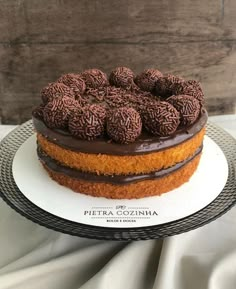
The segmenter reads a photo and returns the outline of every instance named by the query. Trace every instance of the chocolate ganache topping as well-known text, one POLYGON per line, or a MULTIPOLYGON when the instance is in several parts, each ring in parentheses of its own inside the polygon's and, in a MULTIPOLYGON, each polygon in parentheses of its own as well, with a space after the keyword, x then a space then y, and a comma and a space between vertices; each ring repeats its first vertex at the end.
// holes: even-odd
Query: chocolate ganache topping
POLYGON ((204 127, 207 121, 207 112, 203 109, 201 112, 200 116, 194 124, 188 127, 177 129, 174 134, 168 137, 154 136, 150 134, 143 130, 140 136, 136 140, 135 142, 127 144, 121 144, 114 142, 110 142, 110 140, 105 134, 102 138, 97 138, 92 141, 82 139, 78 139, 73 136, 66 130, 56 129, 52 129, 47 126, 44 121, 37 118, 33 117, 34 126, 37 132, 41 134, 53 143, 57 144, 64 148, 85 153, 97 154, 98 153, 104 154, 119 155, 133 155, 146 154, 163 150, 166 148, 173 147, 189 139, 190 139, 204 127))
POLYGON ((35 127, 37 131, 49 139, 74 150, 81 149, 90 152, 89 142, 96 143, 100 149, 96 152, 106 153, 105 148, 109 150, 114 148, 115 154, 121 155, 130 153, 136 154, 164 148, 162 142, 170 146, 185 140, 191 137, 191 129, 195 132, 200 130, 206 123, 207 115, 204 105, 204 96, 200 84, 194 80, 185 80, 181 77, 169 74, 163 75, 158 69, 147 69, 135 77, 134 72, 127 67, 118 67, 111 72, 109 79, 110 85, 105 73, 97 69, 90 69, 78 74, 69 73, 61 76, 57 81, 46 86, 41 93, 43 103, 32 112, 35 127), (84 148, 86 143, 88 149, 84 148), (100 148, 102 143, 104 148, 100 148))
POLYGON ((148 180, 160 178, 173 172, 179 169, 195 158, 195 157, 201 153, 202 147, 198 148, 194 155, 184 161, 180 162, 175 165, 168 168, 157 171, 152 172, 143 174, 127 175, 98 175, 95 173, 84 172, 82 171, 61 165, 60 163, 51 158, 46 154, 42 150, 39 146, 38 148, 38 155, 41 161, 49 167, 52 171, 64 174, 73 178, 78 179, 88 180, 91 182, 111 183, 112 184, 125 185, 131 183, 140 182, 138 181, 148 180))

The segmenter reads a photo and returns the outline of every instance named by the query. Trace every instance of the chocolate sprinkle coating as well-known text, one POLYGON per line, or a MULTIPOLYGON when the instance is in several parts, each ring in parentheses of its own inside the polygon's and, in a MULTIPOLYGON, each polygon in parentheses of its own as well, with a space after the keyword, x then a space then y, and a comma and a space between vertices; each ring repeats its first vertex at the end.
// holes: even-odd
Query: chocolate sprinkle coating
POLYGON ((163 101, 159 101, 154 104, 147 107, 142 113, 142 118, 144 126, 148 132, 152 133, 153 135, 160 136, 168 136, 174 133, 176 130, 180 122, 179 117, 179 113, 170 103, 163 101))
POLYGON ((121 88, 119 88, 112 86, 106 86, 96 89, 87 89, 87 90, 84 96, 88 101, 92 103, 101 102, 105 103, 107 98, 108 98, 109 101, 109 97, 115 96, 120 95, 118 96, 123 96, 127 91, 121 88))
POLYGON ((105 100, 106 104, 106 106, 113 109, 131 105, 126 98, 121 95, 117 94, 118 95, 110 95, 106 96, 105 100))
POLYGON ((127 107, 121 107, 123 108, 119 108, 112 110, 108 113, 107 120, 107 133, 111 139, 115 141, 116 142, 123 144, 127 144, 133 142, 138 138, 141 133, 142 129, 142 123, 141 118, 139 114, 135 109, 127 107))
POLYGON ((33 116, 39 119, 43 119, 43 111, 45 106, 44 104, 40 104, 40 105, 33 109, 32 114, 33 116))
POLYGON ((180 114, 180 126, 188 126, 194 123, 198 117, 199 116, 201 107, 200 106, 199 101, 192 96, 186 95, 176 95, 168 98, 167 101, 173 105, 177 110, 180 114))
POLYGON ((163 75, 159 70, 153 69, 146 69, 148 70, 144 70, 141 74, 137 75, 134 81, 139 87, 141 89, 144 91, 148 91, 150 92, 154 90, 155 84, 163 75))
POLYGON ((200 86, 200 82, 199 82, 195 80, 187 80, 184 82, 190 85, 195 85, 193 86, 198 85, 200 86))
POLYGON ((170 96, 175 94, 175 91, 176 85, 180 84, 185 81, 184 80, 184 79, 178 76, 172 75, 173 74, 168 74, 163 77, 158 79, 155 85, 155 94, 160 96, 165 99, 166 98, 170 96))
POLYGON ((177 95, 188 95, 192 96, 198 100, 201 106, 205 105, 204 104, 204 96, 200 83, 196 81, 190 80, 189 81, 185 81, 181 83, 178 84, 175 88, 174 94, 177 95))
POLYGON ((46 104, 51 101, 55 98, 61 98, 64 96, 69 97, 74 99, 75 97, 75 95, 72 89, 71 89, 63 83, 53 82, 54 83, 49 83, 48 86, 47 86, 41 90, 41 97, 44 104, 46 104))
POLYGON ((69 97, 61 97, 63 98, 58 98, 54 99, 45 106, 43 110, 43 117, 44 121, 48 127, 53 128, 61 128, 63 129, 67 127, 69 118, 70 116, 81 109, 77 101, 69 97))
POLYGON ((111 86, 107 86, 102 88, 94 89, 87 89, 85 93, 82 97, 89 103, 94 104, 101 104, 107 107, 112 109, 126 106, 128 107, 132 107, 139 111, 141 107, 157 99, 157 97, 153 95, 149 92, 144 92, 139 88, 132 91, 124 89, 119 87, 111 86))
POLYGON ((171 74, 169 74, 169 73, 165 75, 165 79, 166 77, 170 82, 174 84, 178 83, 182 83, 184 80, 185 79, 180 76, 171 74))
POLYGON ((68 74, 62 75, 57 81, 57 82, 62 83, 66 85, 71 88, 74 92, 76 96, 80 96, 81 95, 85 92, 86 88, 86 85, 84 81, 80 75, 78 74, 70 73, 68 74))
POLYGON ((85 70, 81 75, 83 79, 85 82, 87 88, 97 88, 101 87, 106 86, 109 84, 108 81, 106 74, 101 71, 102 70, 96 69, 87 69, 89 70, 85 70))
POLYGON ((78 138, 86 140, 92 140, 102 135, 106 128, 108 136, 114 141, 123 144, 134 142, 142 131, 142 122, 144 128, 153 135, 166 137, 174 133, 178 126, 188 126, 194 123, 199 116, 201 108, 204 104, 204 97, 200 83, 194 80, 190 80, 186 81, 182 78, 171 74, 167 74, 163 76, 161 72, 155 69, 147 69, 135 77, 133 71, 126 67, 117 67, 111 73, 108 81, 106 74, 98 69, 90 69, 86 70, 81 74, 70 73, 63 75, 55 83, 50 83, 43 89, 41 93, 43 104, 34 109, 32 115, 40 119, 43 119, 46 125, 51 128, 68 129, 72 135, 78 138))
POLYGON ((88 140, 92 140, 102 135, 104 132, 106 113, 106 111, 104 107, 99 105, 93 105, 87 106, 82 109, 82 110, 75 114, 70 117, 68 126, 70 131, 72 135, 80 139, 88 140))
POLYGON ((132 70, 126 67, 118 67, 112 71, 110 75, 109 80, 110 84, 115 86, 127 89, 130 89, 134 84, 134 74, 132 70))

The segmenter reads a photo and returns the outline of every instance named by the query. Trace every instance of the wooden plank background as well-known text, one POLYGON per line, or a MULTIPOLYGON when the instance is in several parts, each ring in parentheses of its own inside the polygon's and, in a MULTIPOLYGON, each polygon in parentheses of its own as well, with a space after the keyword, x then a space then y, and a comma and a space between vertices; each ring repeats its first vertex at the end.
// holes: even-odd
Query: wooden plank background
POLYGON ((32 107, 39 103, 39 93, 42 87, 58 78, 61 74, 71 72, 79 72, 84 69, 96 67, 108 72, 114 67, 122 65, 130 67, 137 73, 146 68, 155 67, 164 72, 172 72, 188 78, 195 78, 202 82, 210 114, 227 113, 236 113, 236 0, 148 0, 40 0, 0 0, 0 122, 5 123, 21 123, 30 118, 32 107))

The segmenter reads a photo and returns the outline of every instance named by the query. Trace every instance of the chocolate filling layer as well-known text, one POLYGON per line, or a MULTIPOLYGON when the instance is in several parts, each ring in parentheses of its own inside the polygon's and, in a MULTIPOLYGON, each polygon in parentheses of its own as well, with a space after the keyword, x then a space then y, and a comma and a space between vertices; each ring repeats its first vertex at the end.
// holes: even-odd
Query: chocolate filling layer
POLYGON ((98 174, 84 172, 64 166, 59 163, 51 158, 38 146, 38 151, 37 149, 38 156, 41 162, 54 172, 63 174, 75 179, 80 179, 91 182, 95 182, 110 183, 116 185, 124 185, 141 181, 154 179, 163 177, 179 169, 194 159, 198 155, 202 152, 202 146, 198 148, 194 155, 184 161, 166 169, 146 174, 132 175, 114 175, 110 176, 106 175, 96 175, 98 174))
POLYGON ((169 137, 159 137, 153 136, 144 132, 141 135, 135 142, 128 144, 118 144, 110 141, 108 137, 104 136, 103 138, 96 139, 92 141, 81 140, 74 137, 67 131, 61 130, 51 129, 46 126, 43 121, 37 118, 33 117, 33 123, 36 131, 41 134, 45 137, 50 141, 60 146, 70 150, 77 151, 85 153, 97 154, 120 155, 134 155, 145 154, 158 151, 175 146, 189 139, 190 139, 204 127, 207 121, 207 114, 206 110, 201 110, 203 111, 198 119, 192 126, 178 130, 177 129, 176 133, 169 137))

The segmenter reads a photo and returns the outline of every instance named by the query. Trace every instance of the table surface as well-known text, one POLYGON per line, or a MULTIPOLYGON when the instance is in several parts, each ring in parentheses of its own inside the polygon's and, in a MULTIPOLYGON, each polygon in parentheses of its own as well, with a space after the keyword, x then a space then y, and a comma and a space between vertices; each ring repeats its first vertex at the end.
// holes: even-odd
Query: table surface
MULTIPOLYGON (((233 208, 223 216, 211 223, 195 230, 161 240, 155 240, 131 242, 103 241, 91 240, 67 235, 49 230, 26 219, 11 209, 0 198, 0 289, 75 289, 79 288, 86 289, 116 289, 120 288, 133 289, 208 289, 236 289, 236 208, 233 208)), ((213 116, 208 119, 226 130, 236 138, 236 115, 213 116)), ((15 126, 0 125, 0 140, 9 133, 15 126)))

